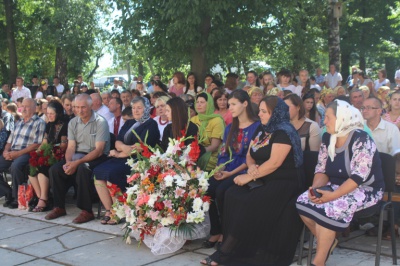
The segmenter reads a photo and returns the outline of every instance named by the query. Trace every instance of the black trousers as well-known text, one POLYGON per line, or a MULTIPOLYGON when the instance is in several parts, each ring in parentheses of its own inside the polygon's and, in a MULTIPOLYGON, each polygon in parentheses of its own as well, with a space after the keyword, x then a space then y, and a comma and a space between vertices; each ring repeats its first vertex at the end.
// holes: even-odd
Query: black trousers
POLYGON ((50 168, 49 171, 50 184, 53 190, 54 203, 54 207, 65 208, 65 196, 70 186, 76 183, 77 187, 77 207, 88 212, 92 212, 92 201, 95 195, 96 191, 94 186, 94 182, 92 176, 92 172, 95 167, 108 159, 106 155, 102 155, 102 156, 90 162, 81 164, 78 166, 76 171, 74 174, 70 175, 65 174, 63 166, 67 161, 63 160, 57 163, 50 168))
POLYGON ((212 199, 209 210, 210 222, 211 226, 210 233, 211 235, 215 235, 222 234, 222 222, 223 212, 224 200, 225 192, 234 184, 233 179, 238 175, 234 175, 220 181, 212 177, 209 180, 209 186, 207 191, 207 195, 209 195, 212 199))

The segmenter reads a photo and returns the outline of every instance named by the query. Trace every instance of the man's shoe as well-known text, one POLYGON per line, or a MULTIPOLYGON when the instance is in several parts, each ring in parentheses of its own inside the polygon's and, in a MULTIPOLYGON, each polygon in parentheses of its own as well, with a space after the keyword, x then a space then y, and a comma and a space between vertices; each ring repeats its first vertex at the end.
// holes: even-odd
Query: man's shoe
POLYGON ((52 211, 45 216, 45 219, 48 220, 52 220, 66 215, 66 210, 62 208, 56 207, 52 210, 52 211))
POLYGON ((5 204, 4 202, 3 207, 9 207, 10 205, 13 201, 12 199, 6 199, 5 204))
POLYGON ((8 208, 13 209, 14 209, 18 208, 18 203, 14 201, 11 201, 8 206, 8 208))
POLYGON ((84 210, 82 210, 80 214, 73 220, 73 223, 78 224, 85 223, 90 221, 94 219, 94 215, 93 212, 88 212, 84 210))

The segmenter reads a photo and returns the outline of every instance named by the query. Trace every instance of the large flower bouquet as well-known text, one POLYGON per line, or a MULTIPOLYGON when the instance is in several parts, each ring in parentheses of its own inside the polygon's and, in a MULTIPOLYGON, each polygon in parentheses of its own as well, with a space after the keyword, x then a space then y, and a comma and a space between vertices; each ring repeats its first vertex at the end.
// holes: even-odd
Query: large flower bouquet
POLYGON ((30 170, 29 172, 30 176, 36 176, 39 170, 39 167, 48 166, 50 166, 54 164, 63 159, 65 154, 64 153, 60 148, 60 146, 56 145, 49 144, 45 143, 47 144, 42 144, 40 148, 37 150, 30 152, 30 156, 29 163, 30 170))
POLYGON ((124 194, 114 187, 111 190, 116 200, 113 206, 113 214, 126 219, 125 236, 127 243, 131 243, 130 232, 138 240, 151 248, 154 254, 162 254, 171 253, 181 248, 187 239, 203 238, 209 233, 209 225, 205 222, 210 203, 210 197, 205 195, 208 187, 208 179, 216 170, 210 173, 200 170, 195 164, 200 154, 197 137, 186 147, 185 141, 194 137, 182 137, 178 139, 170 139, 168 149, 164 153, 158 148, 152 148, 141 142, 141 152, 136 153, 136 160, 130 158, 127 163, 132 168, 132 174, 127 178, 128 186, 127 190, 124 194))

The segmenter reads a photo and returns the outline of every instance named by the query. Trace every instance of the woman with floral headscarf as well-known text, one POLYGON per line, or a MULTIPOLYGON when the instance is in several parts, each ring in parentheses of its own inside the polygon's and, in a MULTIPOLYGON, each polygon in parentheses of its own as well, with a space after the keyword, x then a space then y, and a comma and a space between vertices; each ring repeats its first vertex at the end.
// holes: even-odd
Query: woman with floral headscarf
POLYGON ((217 251, 200 262, 205 265, 231 264, 240 265, 290 265, 295 253, 302 225, 295 207, 295 202, 302 189, 302 177, 299 167, 303 164, 303 159, 299 136, 289 120, 289 108, 281 99, 275 96, 267 96, 261 102, 259 108, 260 124, 252 137, 246 159, 247 173, 239 175, 234 178, 235 185, 231 186, 225 193, 223 219, 224 236, 223 241, 217 251))
POLYGON ((325 124, 327 131, 323 136, 312 186, 297 199, 297 208, 301 218, 316 238, 318 244, 315 258, 312 265, 324 265, 333 250, 339 241, 335 237, 337 232, 343 232, 348 226, 356 212, 376 204, 383 197, 384 183, 379 153, 373 140, 363 129, 363 118, 359 110, 344 101, 336 100, 326 108, 325 124), (332 191, 317 189, 323 186, 332 191), (314 191, 322 195, 318 198, 314 191))
POLYGON ((195 107, 197 115, 191 118, 191 121, 199 127, 199 143, 205 149, 202 149, 202 155, 199 159, 197 164, 203 169, 207 171, 213 170, 216 165, 219 148, 221 144, 225 126, 223 118, 218 114, 214 114, 215 108, 213 99, 211 95, 207 93, 203 92, 196 97, 196 102, 195 107))
POLYGON ((116 224, 119 222, 117 217, 110 218, 110 211, 112 204, 112 198, 106 186, 107 181, 120 187, 124 192, 126 185, 126 175, 130 174, 130 167, 126 164, 127 160, 135 150, 140 152, 140 148, 139 143, 147 138, 146 144, 153 147, 159 142, 160 136, 157 123, 152 119, 150 117, 150 103, 148 99, 144 97, 136 97, 131 101, 133 119, 125 122, 118 135, 115 145, 115 150, 110 150, 109 156, 113 158, 94 168, 93 173, 95 180, 95 187, 102 203, 106 210, 105 216, 101 219, 101 224, 116 224), (140 139, 135 135, 132 131, 136 132, 140 139))

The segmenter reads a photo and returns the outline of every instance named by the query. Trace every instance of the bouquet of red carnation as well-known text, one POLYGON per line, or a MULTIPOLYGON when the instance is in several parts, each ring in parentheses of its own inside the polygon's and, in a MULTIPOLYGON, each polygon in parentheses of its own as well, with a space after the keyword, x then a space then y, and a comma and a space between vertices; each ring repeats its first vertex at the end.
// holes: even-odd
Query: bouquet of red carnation
POLYGON ((51 144, 42 144, 38 150, 30 152, 29 166, 30 168, 30 176, 34 176, 38 173, 39 167, 47 166, 51 166, 64 158, 64 153, 59 146, 55 146, 51 144))

